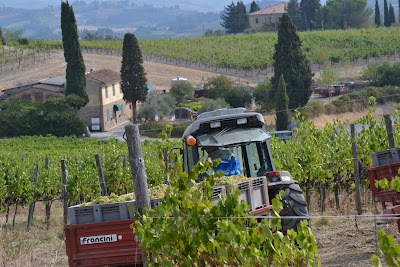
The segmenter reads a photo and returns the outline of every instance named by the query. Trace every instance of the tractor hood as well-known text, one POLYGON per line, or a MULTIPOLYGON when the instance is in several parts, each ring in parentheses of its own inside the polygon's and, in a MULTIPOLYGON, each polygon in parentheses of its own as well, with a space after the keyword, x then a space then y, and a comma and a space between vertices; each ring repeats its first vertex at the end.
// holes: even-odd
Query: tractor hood
POLYGON ((263 130, 264 129, 258 128, 237 128, 239 129, 228 130, 214 133, 210 134, 205 134, 197 136, 198 146, 225 146, 245 143, 254 142, 261 142, 272 137, 263 130))

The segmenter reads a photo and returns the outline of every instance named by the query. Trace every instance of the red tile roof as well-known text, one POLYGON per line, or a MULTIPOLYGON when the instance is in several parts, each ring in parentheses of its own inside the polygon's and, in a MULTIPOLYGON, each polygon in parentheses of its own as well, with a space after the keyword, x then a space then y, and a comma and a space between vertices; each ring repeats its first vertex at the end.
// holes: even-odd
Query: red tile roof
POLYGON ((261 15, 278 14, 282 14, 287 13, 287 10, 288 2, 282 2, 282 3, 267 7, 268 8, 262 9, 260 10, 249 14, 249 16, 256 15, 261 15))
POLYGON ((100 69, 102 70, 93 71, 89 72, 86 76, 86 77, 91 79, 96 80, 105 84, 115 83, 116 82, 120 82, 121 80, 120 75, 121 74, 114 71, 107 69, 100 69))

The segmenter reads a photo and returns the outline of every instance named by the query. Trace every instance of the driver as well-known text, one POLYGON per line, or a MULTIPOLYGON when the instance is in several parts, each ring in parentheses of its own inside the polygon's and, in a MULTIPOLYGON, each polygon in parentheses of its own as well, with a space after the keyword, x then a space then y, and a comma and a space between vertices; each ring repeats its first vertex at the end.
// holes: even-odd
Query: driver
POLYGON ((227 176, 242 174, 241 173, 240 165, 239 161, 229 149, 223 149, 216 147, 205 147, 204 149, 206 150, 210 158, 213 160, 220 158, 221 160, 220 164, 214 168, 215 172, 219 170, 225 171, 224 172, 226 177, 227 176))

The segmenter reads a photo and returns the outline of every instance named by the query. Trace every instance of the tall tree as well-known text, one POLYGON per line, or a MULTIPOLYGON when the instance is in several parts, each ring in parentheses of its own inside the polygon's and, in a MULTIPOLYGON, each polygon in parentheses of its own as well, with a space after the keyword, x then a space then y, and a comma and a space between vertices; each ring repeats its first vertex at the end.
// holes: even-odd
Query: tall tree
POLYGON ((2 28, 0 26, 0 43, 3 45, 7 44, 5 42, 5 40, 3 34, 2 28))
POLYGON ((376 0, 375 5, 375 25, 378 27, 382 26, 381 25, 381 18, 380 11, 379 7, 378 0, 376 0))
POLYGON ((302 30, 306 27, 303 27, 302 22, 302 18, 300 8, 300 4, 299 6, 298 0, 290 0, 288 4, 288 6, 287 11, 292 20, 294 24, 297 28, 298 30, 302 30))
POLYGON ((121 87, 123 94, 123 99, 127 102, 132 103, 133 119, 133 123, 137 124, 137 115, 136 104, 138 101, 145 102, 147 95, 147 80, 145 71, 143 65, 143 60, 141 51, 137 40, 133 33, 128 33, 124 35, 123 48, 123 52, 121 70, 121 87))
POLYGON ((289 126, 289 114, 288 107, 289 99, 286 92, 286 86, 283 75, 281 75, 279 81, 278 87, 276 95, 276 108, 275 106, 276 114, 276 129, 277 131, 288 130, 289 126))
POLYGON ((221 26, 226 29, 226 32, 229 33, 235 34, 245 32, 243 31, 249 27, 249 22, 246 10, 246 8, 242 1, 238 1, 236 5, 233 2, 225 8, 221 15, 221 20, 222 18, 223 22, 221 22, 221 26))
POLYGON ((385 27, 389 27, 389 12, 387 2, 387 0, 384 0, 384 25, 385 27))
POLYGON ((398 0, 398 20, 400 24, 400 0, 398 0))
POLYGON ((313 30, 316 26, 316 15, 320 7, 321 7, 320 0, 301 0, 300 4, 300 8, 302 15, 302 17, 306 18, 306 24, 308 28, 308 29, 313 30))
POLYGON ((259 5, 254 1, 256 0, 253 0, 251 4, 249 13, 252 13, 257 11, 261 9, 260 8, 259 5))
POLYGON ((82 105, 77 106, 77 109, 87 104, 89 100, 86 90, 86 80, 85 73, 86 69, 80 47, 80 44, 78 38, 78 33, 76 21, 73 9, 71 5, 67 1, 61 3, 61 22, 62 38, 64 50, 64 57, 67 64, 66 71, 66 89, 65 94, 66 96, 74 94, 83 99, 82 105))
POLYGON ((395 19, 394 9, 392 5, 390 3, 389 8, 388 14, 388 18, 389 22, 388 20, 389 27, 390 26, 396 22, 395 19))
POLYGON ((275 50, 273 58, 274 60, 274 75, 271 79, 275 92, 275 96, 279 83, 279 79, 282 74, 287 85, 287 92, 289 99, 289 108, 293 109, 304 106, 308 101, 312 92, 310 88, 312 76, 313 76, 309 62, 306 57, 301 48, 301 41, 291 20, 288 14, 283 14, 278 30, 278 41, 275 45, 275 50))

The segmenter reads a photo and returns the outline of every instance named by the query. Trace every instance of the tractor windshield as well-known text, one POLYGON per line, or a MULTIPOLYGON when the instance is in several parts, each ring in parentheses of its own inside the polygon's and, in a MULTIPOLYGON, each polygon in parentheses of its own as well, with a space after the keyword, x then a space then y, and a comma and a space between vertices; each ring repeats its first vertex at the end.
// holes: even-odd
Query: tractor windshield
POLYGON ((255 142, 253 143, 241 144, 233 146, 221 147, 193 146, 186 146, 185 165, 185 169, 188 171, 192 169, 195 164, 199 161, 205 162, 209 157, 212 159, 220 158, 222 163, 214 170, 223 170, 226 176, 240 174, 249 177, 255 177, 262 176, 267 171, 271 171, 274 169, 268 147, 267 142, 255 142))

